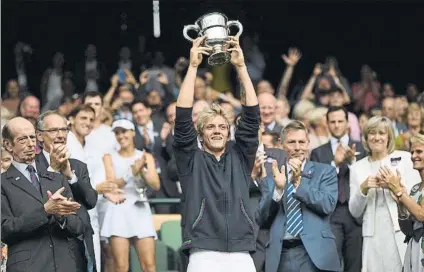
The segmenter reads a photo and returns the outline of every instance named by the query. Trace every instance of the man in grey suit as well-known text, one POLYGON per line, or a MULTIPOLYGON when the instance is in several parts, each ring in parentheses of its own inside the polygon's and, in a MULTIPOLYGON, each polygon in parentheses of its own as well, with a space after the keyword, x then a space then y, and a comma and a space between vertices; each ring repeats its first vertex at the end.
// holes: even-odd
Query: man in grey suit
POLYGON ((305 160, 309 143, 307 130, 304 124, 298 121, 292 121, 282 130, 281 139, 287 157, 286 162, 281 168, 281 173, 278 169, 277 162, 274 166, 273 179, 268 178, 264 187, 257 220, 260 225, 271 225, 269 244, 267 244, 265 270, 267 272, 279 272, 340 271, 340 265, 334 235, 331 229, 330 217, 336 206, 337 198, 337 172, 332 166, 305 160))
POLYGON ((10 120, 3 129, 2 133, 5 149, 13 155, 13 163, 6 172, 1 175, 1 240, 7 244, 9 249, 8 254, 7 272, 17 271, 76 272, 77 268, 70 241, 82 236, 84 232, 84 224, 79 215, 80 204, 70 200, 73 196, 67 180, 63 175, 56 173, 43 171, 41 166, 35 162, 35 141, 36 137, 34 126, 27 120, 21 117, 17 117, 10 120))
POLYGON ((344 262, 344 271, 349 272, 357 272, 361 271, 362 265, 362 227, 357 220, 356 221, 350 213, 348 207, 350 191, 349 181, 350 173, 350 165, 366 156, 365 150, 360 142, 352 141, 348 134, 349 127, 347 110, 344 107, 337 106, 328 108, 327 117, 327 122, 329 130, 332 136, 329 142, 313 150, 311 154, 310 160, 335 166, 338 174, 338 199, 336 208, 331 218, 332 229, 336 237, 336 242, 339 256, 344 262))

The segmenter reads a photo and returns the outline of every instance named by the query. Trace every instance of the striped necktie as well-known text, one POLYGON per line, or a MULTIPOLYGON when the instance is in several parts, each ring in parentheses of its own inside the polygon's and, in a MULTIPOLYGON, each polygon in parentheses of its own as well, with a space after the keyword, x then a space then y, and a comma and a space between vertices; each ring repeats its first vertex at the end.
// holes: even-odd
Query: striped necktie
POLYGON ((32 165, 28 165, 27 170, 30 174, 30 179, 31 183, 40 194, 41 194, 41 190, 40 183, 36 175, 36 171, 35 169, 32 165))
POLYGON ((293 197, 294 187, 293 183, 289 182, 287 190, 287 223, 286 221, 287 228, 287 232, 293 236, 296 237, 303 229, 303 225, 301 209, 299 201, 293 197))

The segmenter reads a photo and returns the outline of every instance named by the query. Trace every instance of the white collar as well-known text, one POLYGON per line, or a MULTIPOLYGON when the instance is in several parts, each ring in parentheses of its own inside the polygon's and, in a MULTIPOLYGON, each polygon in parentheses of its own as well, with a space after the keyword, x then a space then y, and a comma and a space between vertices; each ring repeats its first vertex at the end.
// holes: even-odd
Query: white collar
POLYGON ((265 125, 265 129, 266 128, 270 130, 273 130, 276 124, 276 123, 275 119, 274 121, 267 125, 265 125))
POLYGON ((33 162, 29 164, 17 162, 18 161, 13 160, 12 163, 16 169, 17 168, 21 173, 25 173, 27 170, 28 165, 32 165, 36 171, 37 174, 37 168, 34 160, 33 162))
MULTIPOLYGON (((286 165, 287 173, 290 174, 291 170, 291 169, 288 163, 286 163, 286 165)), ((306 162, 306 158, 302 163, 301 167, 301 171, 303 172, 306 162)))
POLYGON ((332 146, 337 145, 338 141, 340 140, 340 141, 343 146, 347 146, 349 142, 349 138, 348 134, 346 134, 339 139, 336 138, 332 136, 330 139, 331 143, 332 146))
POLYGON ((50 154, 46 151, 44 150, 46 149, 42 149, 43 154, 47 161, 48 165, 50 165, 50 154))
POLYGON ((147 130, 154 130, 154 128, 152 120, 148 120, 150 121, 145 125, 137 125, 142 128, 146 127, 147 130))

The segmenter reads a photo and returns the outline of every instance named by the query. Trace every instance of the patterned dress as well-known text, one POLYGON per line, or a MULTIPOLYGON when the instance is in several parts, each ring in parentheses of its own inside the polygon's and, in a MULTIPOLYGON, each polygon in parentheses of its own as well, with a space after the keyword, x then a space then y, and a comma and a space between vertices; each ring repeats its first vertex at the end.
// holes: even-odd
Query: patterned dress
MULTIPOLYGON (((404 272, 424 272, 424 240, 422 236, 417 242, 413 236, 408 243, 407 250, 405 255, 404 268, 404 272)), ((412 189, 410 195, 419 205, 422 199, 424 190, 419 191, 420 184, 416 184, 412 189)), ((413 222, 413 226, 414 232, 424 227, 423 223, 418 221, 416 218, 411 215, 410 216, 413 222)))

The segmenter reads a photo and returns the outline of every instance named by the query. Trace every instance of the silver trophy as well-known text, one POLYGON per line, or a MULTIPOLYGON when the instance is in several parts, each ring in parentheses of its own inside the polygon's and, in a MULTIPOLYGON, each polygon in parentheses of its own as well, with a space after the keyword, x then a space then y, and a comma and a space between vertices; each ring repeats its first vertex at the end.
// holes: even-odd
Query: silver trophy
POLYGON ((137 193, 138 193, 140 198, 138 201, 145 202, 147 201, 147 186, 144 177, 141 175, 139 175, 135 177, 134 181, 137 193))
POLYGON ((191 41, 195 40, 188 35, 188 31, 192 30, 197 32, 199 38, 201 36, 206 36, 205 45, 213 47, 213 51, 208 60, 208 64, 213 66, 214 65, 220 65, 228 63, 230 61, 231 57, 230 53, 224 50, 224 47, 230 35, 230 26, 237 26, 238 30, 237 36, 241 35, 243 31, 243 27, 239 21, 228 21, 228 18, 223 14, 216 12, 206 14, 201 17, 192 25, 186 25, 183 30, 183 35, 187 40, 193 42, 191 41))

